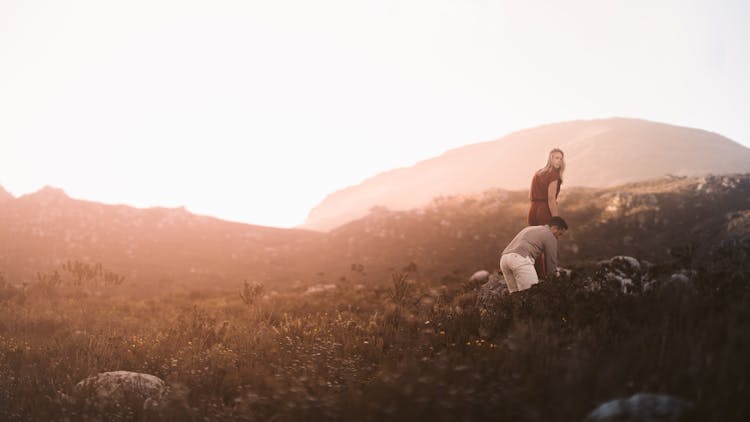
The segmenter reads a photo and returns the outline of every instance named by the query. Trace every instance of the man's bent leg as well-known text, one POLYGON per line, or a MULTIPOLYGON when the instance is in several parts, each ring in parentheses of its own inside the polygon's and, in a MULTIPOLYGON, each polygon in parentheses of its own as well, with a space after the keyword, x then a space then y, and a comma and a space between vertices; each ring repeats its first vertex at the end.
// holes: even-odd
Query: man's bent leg
POLYGON ((500 268, 503 275, 506 283, 508 287, 509 292, 514 292, 519 290, 513 271, 511 264, 512 259, 509 254, 503 254, 500 261, 500 268))
POLYGON ((534 261, 530 258, 519 256, 520 260, 514 267, 514 273, 515 281, 518 287, 519 291, 528 289, 539 282, 536 270, 534 266, 534 261))

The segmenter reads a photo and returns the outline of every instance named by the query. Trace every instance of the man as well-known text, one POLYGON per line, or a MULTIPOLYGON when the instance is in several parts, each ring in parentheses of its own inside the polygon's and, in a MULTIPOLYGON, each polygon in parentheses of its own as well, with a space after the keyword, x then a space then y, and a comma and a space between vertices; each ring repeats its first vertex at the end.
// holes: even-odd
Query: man
MULTIPOLYGON (((557 271, 557 241, 568 229, 567 224, 559 215, 551 218, 548 224, 543 226, 529 226, 520 231, 504 250, 500 262, 500 267, 511 293, 527 289, 540 281, 533 264, 543 252, 546 259, 546 269, 551 272, 557 271)), ((543 273, 542 277, 547 276, 543 273)))

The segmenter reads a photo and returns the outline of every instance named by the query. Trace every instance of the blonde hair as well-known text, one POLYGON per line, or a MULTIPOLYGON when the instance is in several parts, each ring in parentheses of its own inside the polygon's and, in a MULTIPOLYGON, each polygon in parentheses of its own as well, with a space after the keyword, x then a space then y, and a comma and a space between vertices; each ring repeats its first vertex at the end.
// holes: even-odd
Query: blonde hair
POLYGON ((557 148, 553 148, 548 155, 548 160, 545 166, 536 173, 541 174, 546 173, 553 170, 552 161, 552 155, 555 153, 560 153, 563 157, 559 171, 560 180, 560 184, 562 184, 563 174, 565 170, 565 166, 564 153, 561 149, 557 148))

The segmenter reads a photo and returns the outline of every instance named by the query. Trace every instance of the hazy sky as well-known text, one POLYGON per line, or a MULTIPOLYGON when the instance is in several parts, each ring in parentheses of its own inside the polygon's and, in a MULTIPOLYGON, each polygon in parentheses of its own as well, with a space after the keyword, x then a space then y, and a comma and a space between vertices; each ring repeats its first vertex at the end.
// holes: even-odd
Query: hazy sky
POLYGON ((17 196, 50 185, 63 188, 71 197, 138 206, 186 206, 189 211, 249 223, 286 227, 297 225, 327 194, 394 167, 407 166, 462 145, 495 139, 517 130, 558 121, 618 116, 640 118, 714 131, 750 147, 750 3, 745 1, 621 1, 339 0, 208 1, 0 0, 0 185, 17 196))

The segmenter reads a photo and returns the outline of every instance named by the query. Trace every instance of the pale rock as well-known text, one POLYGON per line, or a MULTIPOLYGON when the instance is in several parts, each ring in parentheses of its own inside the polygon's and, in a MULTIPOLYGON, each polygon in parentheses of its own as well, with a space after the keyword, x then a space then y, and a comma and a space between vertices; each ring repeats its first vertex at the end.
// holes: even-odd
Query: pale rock
POLYGON ((159 378, 149 374, 126 371, 115 371, 101 373, 83 380, 76 384, 74 391, 76 398, 85 400, 89 403, 99 407, 120 406, 137 406, 143 409, 156 407, 162 399, 167 389, 165 382, 159 378))
POLYGON ((472 283, 479 283, 483 284, 489 281, 490 274, 488 271, 484 270, 479 270, 474 273, 468 280, 472 283))
POLYGON ((625 399, 617 399, 601 404, 588 415, 584 422, 639 422, 643 421, 664 422, 675 422, 684 421, 689 416, 694 407, 690 402, 673 396, 644 393, 640 393, 625 399))
POLYGON ((326 292, 334 290, 338 287, 337 286, 336 284, 318 284, 320 285, 316 285, 308 287, 304 294, 308 295, 326 292))

